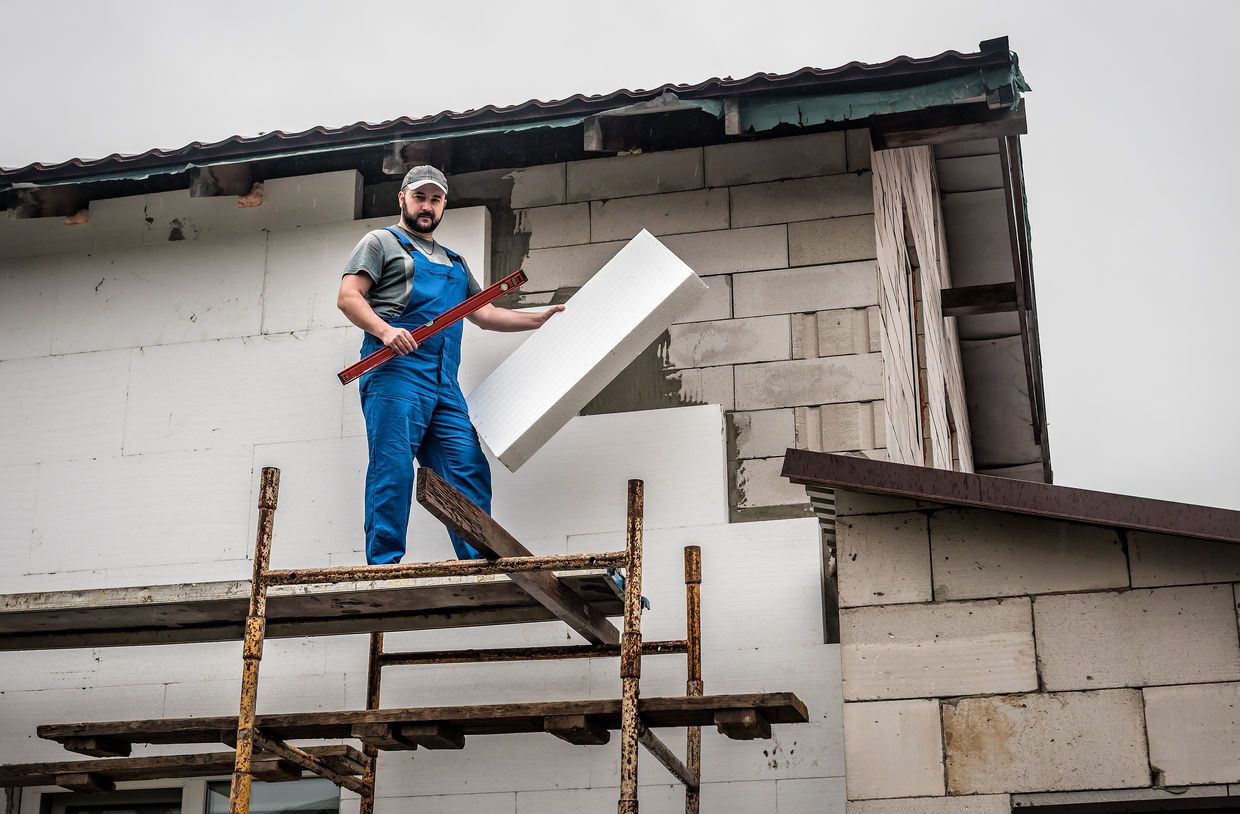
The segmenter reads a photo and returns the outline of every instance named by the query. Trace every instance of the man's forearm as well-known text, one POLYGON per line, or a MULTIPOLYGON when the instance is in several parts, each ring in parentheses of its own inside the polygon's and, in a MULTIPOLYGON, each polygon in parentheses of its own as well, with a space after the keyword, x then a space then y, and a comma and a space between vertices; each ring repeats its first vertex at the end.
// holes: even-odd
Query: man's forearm
POLYGON ((537 312, 516 311, 488 304, 470 316, 471 321, 485 330, 504 332, 515 332, 532 330, 541 326, 555 313, 565 309, 562 305, 553 306, 546 310, 537 312))

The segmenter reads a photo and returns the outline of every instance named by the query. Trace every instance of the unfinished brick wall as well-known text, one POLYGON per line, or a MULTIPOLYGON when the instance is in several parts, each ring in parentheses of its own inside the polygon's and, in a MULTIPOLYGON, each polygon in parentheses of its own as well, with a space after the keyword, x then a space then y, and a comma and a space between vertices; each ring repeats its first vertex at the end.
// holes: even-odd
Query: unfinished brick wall
MULTIPOLYGON (((1013 805, 1037 805, 1041 794, 1090 791, 1089 801, 1159 796, 1163 786, 1203 786, 1189 793, 1227 795, 1226 784, 1240 781, 1240 652, 1235 593, 1240 574, 1240 547, 985 510, 952 507, 836 491, 847 790, 850 813, 1009 811, 1013 805), (1139 790, 1100 796, 1094 790, 1139 790)), ((1059 795, 1059 803, 1085 799, 1059 795)))
MULTIPOLYGON (((779 477, 784 450, 790 446, 825 451, 854 451, 885 459, 884 365, 879 343, 878 285, 869 132, 855 130, 597 159, 521 169, 510 173, 516 228, 529 236, 529 252, 522 265, 531 279, 522 292, 522 304, 564 302, 640 229, 647 228, 683 259, 710 285, 706 296, 583 411, 594 414, 708 403, 721 404, 729 415, 733 519, 752 519, 809 514, 804 494, 779 477)), ((485 178, 455 177, 467 186, 485 178)))

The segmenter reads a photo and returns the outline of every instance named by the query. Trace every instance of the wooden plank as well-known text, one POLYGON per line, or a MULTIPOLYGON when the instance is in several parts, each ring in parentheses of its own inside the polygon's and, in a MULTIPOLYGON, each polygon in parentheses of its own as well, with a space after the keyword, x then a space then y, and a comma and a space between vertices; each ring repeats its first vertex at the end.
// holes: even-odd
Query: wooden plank
POLYGON ((1018 307, 1015 284, 1011 282, 1004 283, 955 287, 941 290, 941 309, 943 317, 978 315, 1015 311, 1018 307))
POLYGON ((396 725, 388 723, 376 723, 366 724, 354 724, 351 730, 351 737, 358 739, 368 746, 387 751, 411 751, 416 750, 418 744, 408 742, 398 734, 396 725))
MULTIPOLYGON (((60 775, 91 773, 117 781, 151 780, 226 775, 233 771, 235 752, 228 751, 180 755, 164 755, 133 758, 104 758, 89 760, 0 765, 0 787, 14 787, 56 785, 55 778, 60 775)), ((305 749, 336 771, 361 776, 364 772, 365 757, 355 748, 347 745, 312 746, 305 749)), ((268 765, 279 759, 261 752, 255 755, 255 767, 271 768, 274 780, 275 767, 268 765)), ((298 767, 297 776, 302 772, 298 767)))
POLYGON ((131 745, 127 741, 106 737, 89 737, 71 738, 64 741, 65 749, 94 757, 125 757, 131 754, 131 745))
POLYGON ((607 728, 596 719, 585 715, 557 715, 545 717, 543 730, 569 743, 576 745, 601 745, 610 742, 610 733, 607 728))
POLYGON ((415 744, 420 747, 433 750, 448 749, 462 749, 464 745, 464 734, 458 729, 449 725, 440 723, 401 725, 396 728, 397 734, 402 740, 415 744))
MULTIPOLYGON (((15 650, 240 640, 248 601, 249 581, 225 582, 0 595, 0 651, 15 650)), ((420 579, 398 584, 366 581, 332 586, 273 587, 269 593, 267 638, 324 635, 550 621, 557 618, 508 576, 420 579)), ((602 616, 622 613, 622 603, 611 591, 604 570, 567 573, 559 578, 573 596, 602 616)))
POLYGON ((771 737, 771 722, 767 720, 760 710, 752 709, 743 710, 725 710, 715 713, 714 720, 718 731, 730 738, 743 740, 758 739, 766 739, 771 737))
POLYGON ((301 779, 303 771, 301 767, 293 763, 275 757, 253 760, 251 770, 254 779, 266 782, 289 782, 301 779))
MULTIPOLYGON (((447 724, 467 735, 543 732, 546 718, 560 716, 588 716, 607 729, 619 729, 621 704, 619 699, 586 700, 468 706, 336 711, 259 715, 256 724, 265 733, 285 740, 351 738, 358 726, 373 725, 447 724)), ((750 694, 644 698, 639 701, 639 713, 644 723, 652 728, 711 725, 719 712, 756 711, 771 724, 800 723, 809 720, 805 704, 793 693, 750 694)), ((219 717, 141 720, 40 725, 36 731, 41 738, 61 742, 88 737, 107 737, 126 743, 216 743, 220 732, 236 726, 236 716, 219 717)))
POLYGON ((97 773, 82 772, 78 773, 57 774, 53 780, 54 785, 76 792, 108 792, 115 791, 115 782, 108 778, 97 773))
MULTIPOLYGON (((418 502, 445 525, 459 534, 487 558, 532 556, 530 551, 483 511, 431 469, 422 466, 418 471, 416 492, 418 502)), ((552 573, 532 572, 509 575, 513 582, 519 585, 553 614, 593 644, 618 644, 620 633, 605 617, 574 594, 552 573)))

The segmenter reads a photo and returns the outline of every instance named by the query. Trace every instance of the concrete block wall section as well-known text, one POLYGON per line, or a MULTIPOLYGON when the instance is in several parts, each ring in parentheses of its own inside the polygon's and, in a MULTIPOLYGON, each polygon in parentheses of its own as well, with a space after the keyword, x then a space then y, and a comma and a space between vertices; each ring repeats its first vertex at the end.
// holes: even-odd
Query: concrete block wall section
POLYGON ((1240 740, 1235 736, 1240 695, 1240 641, 1234 547, 1170 536, 1121 531, 1069 522, 836 491, 842 675, 850 811, 953 811, 1009 805, 1009 795, 1128 789, 1138 797, 1157 793, 1155 786, 1195 786, 1191 793, 1210 796, 1209 784, 1235 783, 1240 776, 1240 740), (917 771, 946 778, 946 786, 919 785, 890 769, 894 749, 917 771), (1140 589, 1129 585, 1128 572, 1134 579, 1167 585, 1140 589))
MULTIPOLYGON (((213 204, 162 205, 163 226, 178 212, 196 226, 179 241, 150 244, 141 205, 115 206, 135 219, 126 237, 89 258, 72 254, 6 260, 0 275, 0 418, 24 429, 0 438, 0 593, 247 578, 258 472, 266 464, 284 468, 273 558, 274 567, 361 563, 360 502, 366 455, 355 389, 340 389, 332 374, 357 356, 358 335, 334 310, 340 264, 361 234, 389 219, 354 220, 356 190, 351 177, 330 179, 341 200, 326 200, 309 180, 288 198, 270 183, 261 208, 280 217, 250 222, 254 209, 232 214, 213 204), (134 269, 175 291, 155 308, 136 307, 145 290, 134 269), (102 334, 73 330, 104 308, 123 325, 102 334), (203 282, 222 279, 236 290, 222 293, 203 282)), ((718 810, 843 811, 843 777, 838 646, 823 644, 820 540, 815 518, 729 524, 723 415, 717 406, 592 416, 574 420, 515 476, 495 465, 496 516, 536 552, 613 549, 622 546, 624 480, 637 474, 646 480, 648 634, 664 638, 684 635, 682 546, 703 544, 707 689, 712 692, 793 691, 807 701, 814 721, 774 741, 736 742, 705 732, 706 800, 718 810)), ((32 737, 38 723, 226 713, 236 709, 239 643, 0 654, 0 761, 63 760, 64 749, 32 737)), ((615 801, 615 745, 582 751, 548 737, 479 738, 455 755, 386 755, 380 813, 416 805, 443 811, 570 811, 584 800, 615 801)), ((614 661, 417 668, 392 673, 385 701, 409 704, 616 696, 614 661)), ((363 701, 365 636, 268 643, 259 712, 359 707, 363 701)), ((669 237, 676 250, 700 259, 714 299, 699 305, 696 353, 705 353, 710 331, 732 329, 732 275, 788 266, 788 227, 779 225, 669 237)), ((568 202, 566 166, 511 172, 512 189, 537 233, 577 240, 584 202, 568 202)), ((563 643, 563 625, 528 625, 515 628, 393 635, 393 641, 412 648, 563 643)), ((701 401, 735 407, 735 370, 767 363, 729 361, 674 371, 701 401)), ((475 383, 520 341, 520 336, 483 334, 468 326, 461 380, 475 383)), ((457 209, 445 223, 465 224, 449 244, 473 261, 485 253, 486 211, 457 209)), ((442 527, 418 509, 411 528, 412 557, 444 560, 451 555, 442 527)), ((643 810, 672 809, 683 799, 659 767, 643 758, 643 810)), ((743 318, 740 325, 780 325, 776 344, 765 330, 752 336, 759 347, 781 346, 773 361, 791 363, 791 317, 785 313, 743 318)), ((646 695, 683 693, 683 658, 649 662, 646 695)), ((760 456, 760 489, 779 483, 773 436, 766 429, 760 456)), ((547 253, 622 245, 606 241, 532 249, 547 253)), ((51 246, 36 234, 21 250, 35 253, 51 246)), ((792 409, 779 408, 784 427, 793 427, 792 409)))
MULTIPOLYGON (((588 160, 515 171, 513 198, 517 231, 528 235, 529 251, 523 267, 531 277, 521 296, 529 304, 566 301, 641 228, 649 229, 711 285, 703 299, 586 409, 590 413, 676 406, 704 401, 747 412, 859 402, 852 421, 831 412, 800 424, 814 429, 788 436, 788 446, 885 454, 882 408, 872 403, 882 398, 876 256, 870 185, 868 132, 820 134, 588 160), (824 357, 849 357, 838 364, 785 364, 824 357), (876 409, 879 432, 871 430, 876 409)), ((777 479, 760 487, 757 480, 777 471, 782 452, 771 444, 737 444, 732 462, 734 486, 745 480, 746 490, 735 490, 736 510, 783 506, 794 512, 806 502, 777 479)))

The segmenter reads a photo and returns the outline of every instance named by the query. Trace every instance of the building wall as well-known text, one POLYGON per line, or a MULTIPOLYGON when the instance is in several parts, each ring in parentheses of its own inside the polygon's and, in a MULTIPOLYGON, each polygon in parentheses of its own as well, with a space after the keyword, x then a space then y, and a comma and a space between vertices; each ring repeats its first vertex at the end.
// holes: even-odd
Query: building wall
MULTIPOLYGON (((0 593, 249 578, 259 469, 270 464, 283 469, 272 566, 362 563, 360 502, 366 452, 355 388, 341 388, 333 374, 356 358, 360 335, 334 307, 340 265, 362 233, 391 219, 357 220, 363 193, 357 174, 348 172, 267 182, 258 206, 239 207, 237 198, 190 198, 184 191, 93 203, 85 222, 0 219, 0 418, 7 429, 0 437, 0 593)), ((839 811, 844 801, 837 645, 824 644, 820 539, 812 517, 730 525, 728 446, 720 397, 680 409, 605 413, 576 418, 515 475, 494 464, 496 517, 537 553, 614 548, 624 528, 624 482, 635 475, 646 480, 646 635, 683 636, 682 547, 702 545, 706 690, 710 692, 794 691, 810 705, 811 724, 777 729, 774 740, 741 742, 704 732, 704 800, 711 811, 839 811)), ((240 643, 0 653, 0 762, 65 759, 67 752, 33 736, 38 723, 229 713, 239 696, 240 643)), ((615 800, 619 756, 614 746, 574 747, 545 736, 474 738, 462 753, 387 753, 381 767, 379 811, 577 811, 615 800)), ((405 706, 612 697, 619 691, 614 660, 530 664, 397 668, 385 676, 384 704, 405 706)), ((272 640, 265 649, 259 712, 361 708, 365 695, 365 636, 272 640)), ((566 642, 563 625, 391 635, 392 647, 515 646, 566 642)), ((449 211, 440 237, 484 272, 490 237, 486 209, 460 208, 449 211)), ((484 333, 467 326, 462 382, 467 393, 523 336, 484 333)), ((643 757, 643 811, 673 810, 682 798, 660 766, 643 757)), ((412 557, 430 560, 452 556, 443 528, 418 509, 412 524, 412 557)), ((648 659, 642 682, 645 695, 683 693, 683 660, 648 659)), ((754 273, 786 274, 787 257, 774 267, 710 274, 733 286, 754 273)), ((782 221, 727 231, 742 238, 772 228, 787 245, 790 224, 782 221)), ((749 366, 759 378, 772 361, 687 367, 700 374, 749 366)), ((531 278, 546 273, 542 251, 530 251, 531 278)), ((530 231, 531 243, 557 239, 549 225, 530 231)), ((791 415, 797 403, 747 413, 791 415)), ((753 180, 745 194, 771 194, 766 181, 753 180)), ((814 177, 809 184, 838 184, 836 176, 814 177)), ((533 170, 513 191, 531 190, 533 170)), ((741 238, 731 258, 754 245, 741 238)))
POLYGON ((1235 591, 1240 578, 1240 547, 977 509, 965 509, 836 491, 848 810, 870 814, 901 812, 1010 811, 1012 806, 1150 798, 1168 795, 1162 787, 1186 787, 1189 795, 1227 796, 1228 784, 1240 781, 1240 658, 1235 591))
MULTIPOLYGON (((793 447, 885 457, 884 358, 879 346, 879 308, 870 145, 867 130, 798 136, 539 166, 510 172, 498 204, 513 207, 517 232, 528 237, 528 249, 519 254, 531 281, 523 288, 522 304, 564 301, 643 227, 649 229, 709 283, 709 292, 583 411, 594 414, 706 403, 722 405, 728 417, 733 520, 809 515, 803 492, 779 477, 784 449, 793 447)), ((495 172, 453 178, 470 192, 495 180, 495 172)))

